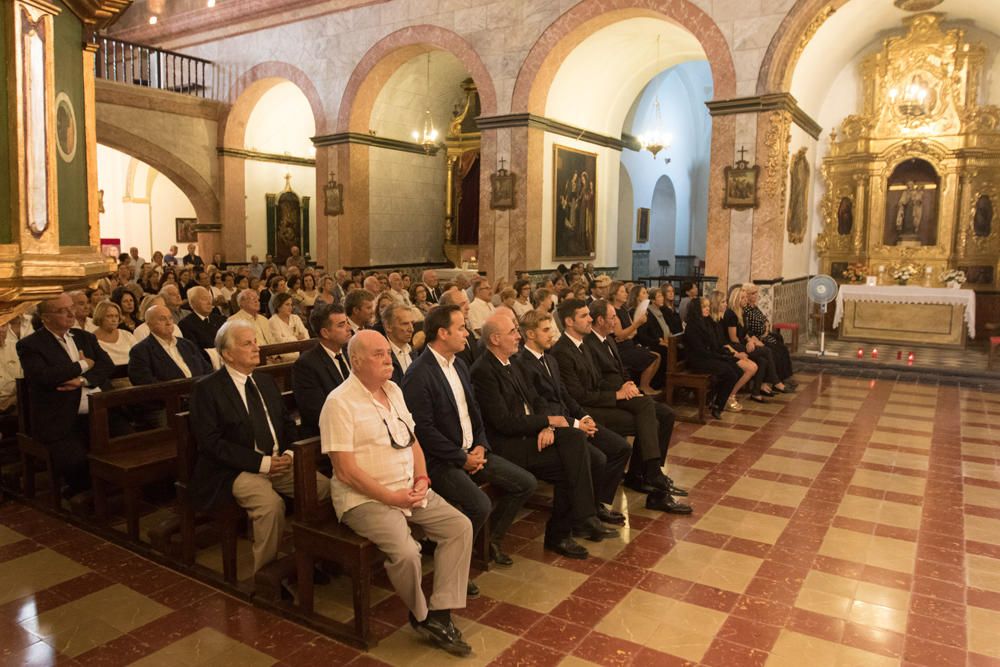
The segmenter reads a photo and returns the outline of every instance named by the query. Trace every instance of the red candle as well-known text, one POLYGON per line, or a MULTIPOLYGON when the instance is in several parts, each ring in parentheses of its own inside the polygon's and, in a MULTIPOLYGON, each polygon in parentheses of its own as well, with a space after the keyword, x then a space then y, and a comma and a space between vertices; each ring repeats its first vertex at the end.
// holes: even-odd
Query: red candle
POLYGON ((907 359, 908 365, 912 365, 914 361, 915 356, 913 352, 909 352, 908 355, 907 359))
POLYGON ((859 359, 863 359, 864 355, 863 350, 864 349, 859 347, 857 351, 857 358, 859 359))
POLYGON ((871 355, 872 359, 878 359, 878 351, 877 347, 876 347, 872 349, 871 355))
POLYGON ((902 351, 900 350, 898 351, 897 352, 897 360, 901 360, 902 358, 902 351))

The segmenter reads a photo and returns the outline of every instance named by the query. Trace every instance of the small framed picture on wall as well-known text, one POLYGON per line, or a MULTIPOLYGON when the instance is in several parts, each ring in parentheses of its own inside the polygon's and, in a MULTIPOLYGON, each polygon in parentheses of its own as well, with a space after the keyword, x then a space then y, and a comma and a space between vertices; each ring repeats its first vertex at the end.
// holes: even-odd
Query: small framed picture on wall
POLYGON ((650 208, 637 208, 636 235, 636 243, 649 243, 650 208))
POLYGON ((197 222, 197 218, 176 218, 176 239, 178 243, 197 243, 198 239, 195 229, 197 222))

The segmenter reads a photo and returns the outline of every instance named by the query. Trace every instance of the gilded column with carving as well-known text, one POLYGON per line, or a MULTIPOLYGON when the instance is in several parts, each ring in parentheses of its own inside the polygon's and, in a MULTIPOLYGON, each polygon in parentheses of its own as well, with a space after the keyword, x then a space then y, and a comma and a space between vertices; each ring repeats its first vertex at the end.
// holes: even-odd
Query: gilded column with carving
POLYGON ((762 168, 760 205, 753 213, 753 243, 751 255, 751 279, 767 279, 781 277, 784 235, 785 205, 788 174, 791 116, 788 111, 780 110, 758 115, 758 139, 756 155, 762 168))

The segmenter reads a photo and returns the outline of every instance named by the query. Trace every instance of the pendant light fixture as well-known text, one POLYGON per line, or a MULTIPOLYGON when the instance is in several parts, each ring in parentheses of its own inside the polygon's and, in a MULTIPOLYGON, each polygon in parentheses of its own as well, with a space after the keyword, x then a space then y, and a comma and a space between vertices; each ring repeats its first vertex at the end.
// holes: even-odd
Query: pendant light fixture
MULTIPOLYGON (((658 92, 654 96, 654 111, 655 119, 653 128, 649 131, 639 136, 638 139, 643 150, 649 151, 655 160, 660 150, 669 149, 672 141, 672 135, 664 131, 663 127, 660 102, 658 96, 658 92)), ((656 59, 657 65, 660 61, 660 36, 657 34, 656 45, 656 59)))
POLYGON ((426 62, 426 78, 425 82, 427 99, 427 107, 425 111, 422 131, 415 130, 411 133, 414 141, 422 145, 426 153, 430 154, 432 150, 436 147, 438 133, 433 124, 431 113, 429 106, 430 102, 430 52, 428 52, 426 62))

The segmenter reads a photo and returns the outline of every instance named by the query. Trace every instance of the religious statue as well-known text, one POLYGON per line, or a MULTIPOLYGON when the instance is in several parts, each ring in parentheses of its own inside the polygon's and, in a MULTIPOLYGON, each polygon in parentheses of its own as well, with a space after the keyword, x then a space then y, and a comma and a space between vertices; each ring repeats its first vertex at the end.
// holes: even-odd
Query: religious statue
POLYGON ((895 221, 895 228, 898 234, 903 234, 906 209, 910 206, 910 233, 918 236, 922 217, 923 201, 923 185, 914 183, 912 180, 906 182, 906 188, 901 193, 897 207, 897 211, 895 221))

